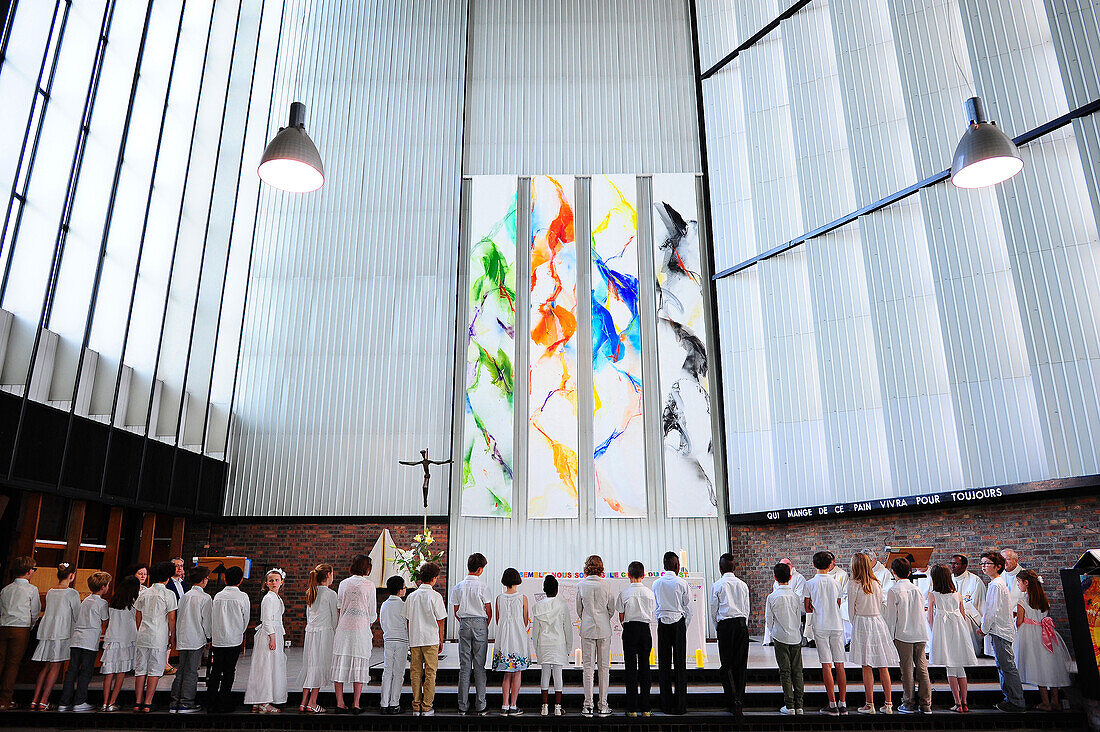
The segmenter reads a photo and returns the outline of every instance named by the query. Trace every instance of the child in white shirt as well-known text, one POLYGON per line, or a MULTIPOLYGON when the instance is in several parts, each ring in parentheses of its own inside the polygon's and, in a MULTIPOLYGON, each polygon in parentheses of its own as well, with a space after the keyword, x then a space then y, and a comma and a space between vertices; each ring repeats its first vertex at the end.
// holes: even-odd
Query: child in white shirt
POLYGON ((548 575, 544 578, 543 587, 545 598, 536 603, 532 612, 532 638, 539 663, 541 667, 541 683, 542 701, 541 714, 545 716, 549 714, 548 701, 549 685, 552 677, 555 687, 555 699, 554 716, 561 716, 563 712, 561 703, 563 690, 562 669, 567 662, 572 645, 573 625, 568 608, 564 600, 558 597, 558 583, 554 575, 548 575))
POLYGON ((65 677, 58 711, 94 712, 95 707, 87 702, 87 691, 93 672, 100 639, 109 619, 108 605, 104 597, 110 585, 111 575, 105 572, 97 572, 88 577, 87 583, 91 594, 83 600, 70 642, 70 662, 65 677))
POLYGON ((195 713, 201 711, 201 707, 196 703, 198 670, 201 665, 203 653, 211 636, 212 612, 212 598, 205 592, 210 572, 209 568, 198 566, 187 572, 187 581, 190 587, 180 600, 177 612, 177 648, 179 655, 176 677, 172 688, 171 709, 179 713, 195 713))
POLYGON ((176 570, 172 562, 159 562, 150 569, 151 587, 140 594, 135 604, 138 628, 135 658, 135 712, 151 713, 153 699, 159 679, 163 675, 167 662, 168 649, 175 637, 175 621, 178 604, 175 594, 166 588, 166 583, 176 570))
POLYGON ((224 574, 225 587, 215 595, 212 605, 212 634, 211 665, 207 680, 207 688, 211 710, 225 713, 232 712, 235 707, 231 695, 236 665, 244 646, 244 636, 250 616, 250 599, 239 587, 243 580, 243 570, 238 566, 228 567, 224 574))
POLYGON ((399 576, 392 576, 387 581, 386 586, 390 596, 383 603, 379 612, 379 621, 383 632, 384 648, 384 663, 381 687, 380 707, 383 714, 398 714, 401 710, 400 702, 404 676, 408 661, 409 639, 406 604, 403 600, 406 590, 404 579, 399 576))
POLYGON ((103 703, 102 711, 118 711, 117 700, 122 688, 127 673, 133 671, 137 632, 135 604, 142 588, 137 577, 130 575, 119 581, 110 600, 108 611, 109 621, 103 644, 103 652, 100 671, 104 675, 103 684, 103 703))
POLYGON ((625 668, 627 717, 650 716, 651 675, 649 659, 652 648, 651 622, 655 619, 656 599, 653 592, 642 583, 645 572, 644 564, 635 560, 628 565, 629 585, 620 591, 616 599, 616 608, 622 628, 622 638, 625 668))
POLYGON ((434 589, 440 570, 438 564, 429 561, 419 569, 419 587, 407 597, 406 607, 409 626, 411 665, 410 675, 413 694, 413 713, 418 716, 431 716, 435 714, 434 708, 435 684, 438 666, 438 654, 442 650, 445 621, 447 613, 442 596, 434 589))
POLYGON ((607 701, 609 681, 610 647, 612 633, 610 619, 615 613, 615 598, 604 578, 604 566, 601 556, 591 555, 586 560, 584 567, 584 579, 577 585, 576 604, 581 641, 585 698, 582 710, 582 715, 591 716, 593 712, 593 675, 598 674, 600 703, 597 712, 599 716, 609 716, 611 711, 607 701))
POLYGON ((844 629, 840 612, 841 588, 828 572, 835 566, 835 557, 829 550, 814 553, 813 562, 817 574, 806 583, 806 595, 804 602, 806 614, 813 613, 812 623, 815 640, 822 669, 824 683, 829 704, 821 710, 822 714, 833 716, 847 713, 846 702, 846 681, 844 669, 845 654, 844 645, 844 629), (834 694, 834 675, 837 689, 834 694))
POLYGON ((41 611, 41 599, 37 588, 29 580, 37 570, 32 558, 23 556, 15 558, 11 568, 15 579, 0 592, 0 712, 11 708, 15 680, 30 636, 31 627, 36 622, 41 611))
POLYGON ((777 586, 767 598, 765 606, 765 624, 769 630, 784 696, 784 706, 779 710, 783 714, 803 714, 804 689, 801 644, 802 635, 800 627, 803 602, 801 595, 793 590, 790 584, 792 574, 790 565, 781 562, 774 567, 773 572, 777 586))
POLYGON ((38 644, 31 659, 44 664, 38 675, 31 710, 49 710, 49 697, 64 663, 70 659, 70 638, 80 610, 80 593, 71 587, 76 573, 76 567, 69 563, 61 563, 57 569, 58 584, 46 593, 45 612, 39 625, 37 634, 38 644))

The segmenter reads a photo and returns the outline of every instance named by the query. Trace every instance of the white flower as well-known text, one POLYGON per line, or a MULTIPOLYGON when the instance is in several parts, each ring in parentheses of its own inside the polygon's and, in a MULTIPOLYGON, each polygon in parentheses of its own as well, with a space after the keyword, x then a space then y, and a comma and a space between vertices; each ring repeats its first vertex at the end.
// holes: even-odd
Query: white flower
POLYGON ((418 566, 417 571, 418 569, 418 572, 424 568, 428 562, 423 560, 422 560, 418 566))

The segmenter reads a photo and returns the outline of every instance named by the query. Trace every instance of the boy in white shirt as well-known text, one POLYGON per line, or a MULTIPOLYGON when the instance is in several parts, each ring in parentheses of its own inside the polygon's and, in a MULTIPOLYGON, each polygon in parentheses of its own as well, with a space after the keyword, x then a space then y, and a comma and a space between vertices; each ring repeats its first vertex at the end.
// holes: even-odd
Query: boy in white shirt
POLYGON ((641 583, 645 573, 644 564, 635 560, 628 565, 629 585, 620 591, 616 599, 616 607, 622 627, 622 637, 626 682, 627 717, 647 716, 651 714, 650 702, 651 680, 649 659, 652 648, 651 624, 656 610, 656 599, 652 591, 641 583))
POLYGON ((821 710, 822 714, 833 716, 847 713, 846 702, 846 681, 844 669, 845 652, 844 647, 844 629, 840 612, 841 588, 828 572, 835 566, 835 556, 827 550, 814 553, 813 563, 817 573, 806 584, 805 609, 808 617, 812 613, 813 632, 822 669, 823 679, 829 704, 821 710), (834 694, 834 675, 836 687, 834 694))
POLYGON ((656 601, 655 615, 658 622, 657 634, 660 696, 663 714, 685 715, 687 708, 686 685, 686 629, 690 624, 692 615, 690 591, 686 581, 679 577, 680 567, 679 556, 670 550, 663 555, 664 571, 654 583, 652 588, 656 601))
POLYGON ((909 561, 899 557, 892 562, 891 569, 896 580, 887 592, 883 616, 899 655, 903 690, 903 700, 897 711, 902 714, 931 711, 931 686, 925 651, 927 640, 927 622, 925 616, 925 597, 911 581, 912 568, 909 561), (914 695, 914 668, 916 675, 916 699, 914 695))
POLYGON ((180 600, 177 615, 177 639, 176 646, 179 652, 177 672, 173 685, 170 712, 195 713, 202 710, 196 702, 198 670, 201 665, 203 652, 211 637, 212 615, 212 598, 205 592, 210 572, 209 568, 198 566, 191 569, 187 574, 188 589, 180 600))
POLYGON ((244 646, 244 634, 249 620, 251 604, 248 597, 239 587, 243 579, 243 569, 235 566, 227 569, 224 574, 225 587, 214 596, 212 603, 211 634, 212 641, 210 670, 207 679, 208 704, 211 711, 231 713, 235 706, 232 700, 231 693, 235 675, 235 668, 244 646))
POLYGON ((31 634, 31 629, 42 611, 40 594, 36 586, 30 584, 30 579, 37 570, 34 560, 25 556, 15 558, 11 567, 15 580, 0 591, 0 711, 5 711, 14 707, 12 697, 16 677, 31 634))
POLYGON ((804 687, 801 648, 801 617, 803 610, 803 597, 791 587, 791 566, 780 561, 773 569, 776 587, 766 600, 765 609, 765 623, 773 643, 773 650, 777 663, 784 696, 784 706, 779 710, 783 714, 803 714, 804 687))
POLYGON ((406 607, 409 624, 409 639, 412 663, 410 675, 413 693, 413 713, 418 716, 431 716, 435 714, 434 708, 435 684, 438 665, 438 655, 442 650, 447 613, 442 596, 434 589, 440 570, 436 563, 430 561, 419 570, 419 587, 407 597, 406 607))
POLYGON ((1017 625, 1011 613, 1017 607, 1013 600, 1012 589, 1008 587, 1002 574, 1006 565, 1004 557, 999 552, 987 552, 982 555, 980 565, 982 570, 991 580, 987 588, 986 602, 980 631, 991 641, 1004 699, 995 706, 1003 712, 1018 712, 1026 710, 1020 675, 1015 663, 1013 647, 1017 625))
POLYGON ((717 638, 721 664, 721 675, 729 712, 739 717, 743 716, 743 704, 746 680, 749 638, 747 624, 749 609, 749 593, 747 585, 733 573, 734 559, 731 553, 723 553, 719 560, 719 568, 722 575, 712 586, 710 601, 712 615, 716 625, 717 638))
POLYGON ((111 574, 104 572, 95 572, 87 580, 91 594, 82 601, 70 642, 70 660, 63 684, 63 688, 58 711, 90 712, 96 710, 95 706, 87 703, 88 686, 94 672, 94 665, 99 646, 100 639, 109 618, 108 602, 103 597, 107 592, 111 582, 111 574))
POLYGON ((176 570, 171 562, 159 562, 150 569, 151 587, 139 595, 135 605, 138 628, 134 665, 136 702, 134 712, 150 712, 157 685, 167 665, 168 648, 174 640, 176 612, 178 604, 175 594, 166 588, 166 583, 176 570))
POLYGON ((487 564, 485 556, 480 553, 473 553, 467 558, 468 576, 453 588, 451 599, 459 629, 459 666, 457 707, 461 713, 467 713, 471 671, 473 676, 477 697, 476 714, 487 714, 486 683, 486 670, 485 666, 488 644, 488 626, 492 616, 492 597, 480 578, 487 564))
POLYGON ((407 666, 409 646, 409 636, 406 605, 403 600, 406 590, 404 579, 399 576, 392 576, 387 581, 386 585, 389 596, 383 603, 379 611, 379 622, 382 630, 384 643, 384 662, 380 698, 381 714, 397 714, 401 712, 400 703, 404 674, 407 666))
POLYGON ((583 578, 576 588, 576 607, 584 668, 582 674, 585 695, 581 714, 590 717, 593 713, 593 675, 598 676, 600 700, 597 712, 600 716, 609 716, 611 712, 608 702, 610 651, 612 629, 610 620, 615 613, 615 599, 608 584, 604 580, 604 565, 600 555, 590 555, 585 561, 583 578))

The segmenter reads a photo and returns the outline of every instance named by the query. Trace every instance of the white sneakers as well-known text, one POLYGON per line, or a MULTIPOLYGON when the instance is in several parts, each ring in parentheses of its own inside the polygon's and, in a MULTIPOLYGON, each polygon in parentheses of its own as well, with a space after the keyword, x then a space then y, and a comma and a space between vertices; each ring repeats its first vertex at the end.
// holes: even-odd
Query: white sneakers
POLYGON ((555 704, 554 711, 554 716, 563 716, 564 714, 563 707, 559 704, 555 704))
POLYGON ((541 716, 548 716, 549 714, 549 709, 548 704, 543 704, 542 703, 540 712, 541 716))

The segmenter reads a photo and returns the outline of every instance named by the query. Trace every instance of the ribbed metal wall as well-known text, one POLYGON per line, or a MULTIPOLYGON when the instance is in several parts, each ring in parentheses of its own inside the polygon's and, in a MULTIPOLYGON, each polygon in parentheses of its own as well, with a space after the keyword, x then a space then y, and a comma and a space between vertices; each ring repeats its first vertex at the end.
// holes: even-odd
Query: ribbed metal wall
MULTIPOLYGON (((295 99, 308 105, 306 125, 325 161, 327 182, 319 192, 304 196, 264 190, 260 199, 229 451, 233 469, 226 512, 241 515, 413 515, 421 509, 420 471, 396 464, 428 446, 435 458, 447 455, 451 442, 460 169, 466 29, 466 2, 335 2, 288 0, 282 52, 274 86, 275 128, 295 99)), ((451 474, 445 466, 434 476, 430 512, 445 513, 451 474)))
POLYGON ((463 172, 467 175, 511 174, 516 175, 696 172, 700 169, 690 27, 685 0, 632 0, 626 3, 597 0, 471 0, 466 128, 463 172))
MULTIPOLYGON (((733 512, 865 499, 1100 472, 1100 367, 1096 328, 1100 290, 1097 229, 1096 119, 1093 115, 1023 148, 1025 172, 1002 187, 967 193, 945 183, 717 282, 731 498, 733 512)), ((815 0, 703 84, 714 214, 716 268, 728 267, 946 167, 965 123, 961 101, 979 93, 1003 128, 1016 135, 1097 97, 1096 2, 1003 3, 992 0, 915 0, 871 5, 853 0, 815 0)), ((716 60, 788 7, 788 2, 730 3, 700 0, 699 17, 703 64, 716 60)))

